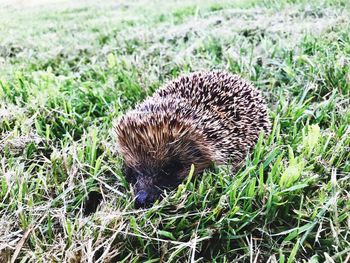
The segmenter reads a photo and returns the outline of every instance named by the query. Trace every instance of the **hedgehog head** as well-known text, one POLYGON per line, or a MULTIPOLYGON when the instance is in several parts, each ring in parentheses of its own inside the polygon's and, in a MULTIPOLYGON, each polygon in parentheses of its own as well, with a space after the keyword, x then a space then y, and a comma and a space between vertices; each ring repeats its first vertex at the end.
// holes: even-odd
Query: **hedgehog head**
POLYGON ((210 145, 205 141, 204 136, 184 119, 179 120, 176 115, 169 116, 169 114, 136 112, 134 111, 124 116, 116 123, 115 128, 119 153, 123 156, 124 162, 124 175, 128 182, 132 183, 136 199, 135 198, 136 207, 145 207, 149 206, 160 197, 164 190, 174 188, 188 175, 191 165, 194 164, 197 173, 202 171, 209 166, 214 158, 214 151, 210 145))

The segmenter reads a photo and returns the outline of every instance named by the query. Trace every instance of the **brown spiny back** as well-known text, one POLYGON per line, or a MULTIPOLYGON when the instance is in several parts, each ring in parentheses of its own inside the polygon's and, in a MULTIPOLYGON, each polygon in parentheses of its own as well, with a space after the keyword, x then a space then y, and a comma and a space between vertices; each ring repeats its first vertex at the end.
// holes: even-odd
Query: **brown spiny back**
POLYGON ((230 161, 237 166, 243 161, 247 153, 256 144, 260 131, 264 131, 267 135, 270 131, 270 123, 268 119, 266 105, 259 91, 238 76, 225 72, 213 71, 215 72, 198 72, 182 76, 166 84, 134 109, 118 120, 115 126, 119 151, 124 157, 126 163, 134 167, 142 166, 153 167, 158 167, 171 160, 172 156, 176 156, 196 165, 198 170, 202 170, 209 166, 210 162, 224 163, 230 161))

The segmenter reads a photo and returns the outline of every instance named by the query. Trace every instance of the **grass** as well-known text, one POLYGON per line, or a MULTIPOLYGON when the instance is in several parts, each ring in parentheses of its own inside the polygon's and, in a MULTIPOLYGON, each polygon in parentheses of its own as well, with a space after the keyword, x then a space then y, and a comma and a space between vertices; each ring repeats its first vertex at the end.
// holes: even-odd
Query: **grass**
POLYGON ((140 0, 122 3, 112 1, 75 3, 70 1, 36 2, 3 2, 0 11, 0 188, 0 262, 94 262, 321 262, 350 262, 350 69, 349 4, 347 0, 243 1, 205 1, 147 2, 140 0), (254 151, 246 158, 246 165, 233 177, 228 167, 219 167, 194 180, 188 180, 148 210, 134 210, 132 190, 121 174, 121 160, 116 154, 111 128, 113 120, 169 80, 183 73, 202 69, 224 69, 241 75, 261 90, 268 101, 273 130, 268 140, 261 138, 254 151), (87 197, 93 198, 97 192, 101 193, 101 202, 94 213, 86 216, 82 211, 87 197))

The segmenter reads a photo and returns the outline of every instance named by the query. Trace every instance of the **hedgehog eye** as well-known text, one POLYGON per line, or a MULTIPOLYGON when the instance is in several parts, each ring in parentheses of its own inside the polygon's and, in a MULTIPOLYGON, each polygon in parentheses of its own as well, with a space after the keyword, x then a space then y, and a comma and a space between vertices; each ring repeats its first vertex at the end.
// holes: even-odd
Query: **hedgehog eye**
POLYGON ((136 183, 137 179, 137 174, 135 170, 124 164, 123 163, 122 171, 125 178, 129 183, 134 184, 136 183))

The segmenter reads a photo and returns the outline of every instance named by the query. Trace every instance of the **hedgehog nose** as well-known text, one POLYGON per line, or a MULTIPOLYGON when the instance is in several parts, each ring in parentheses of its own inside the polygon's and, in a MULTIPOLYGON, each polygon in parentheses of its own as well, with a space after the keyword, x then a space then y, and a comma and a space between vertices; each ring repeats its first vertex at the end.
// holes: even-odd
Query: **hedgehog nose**
POLYGON ((136 208, 145 207, 147 205, 146 200, 147 202, 148 193, 145 191, 142 190, 140 191, 136 194, 136 198, 135 203, 136 208))

